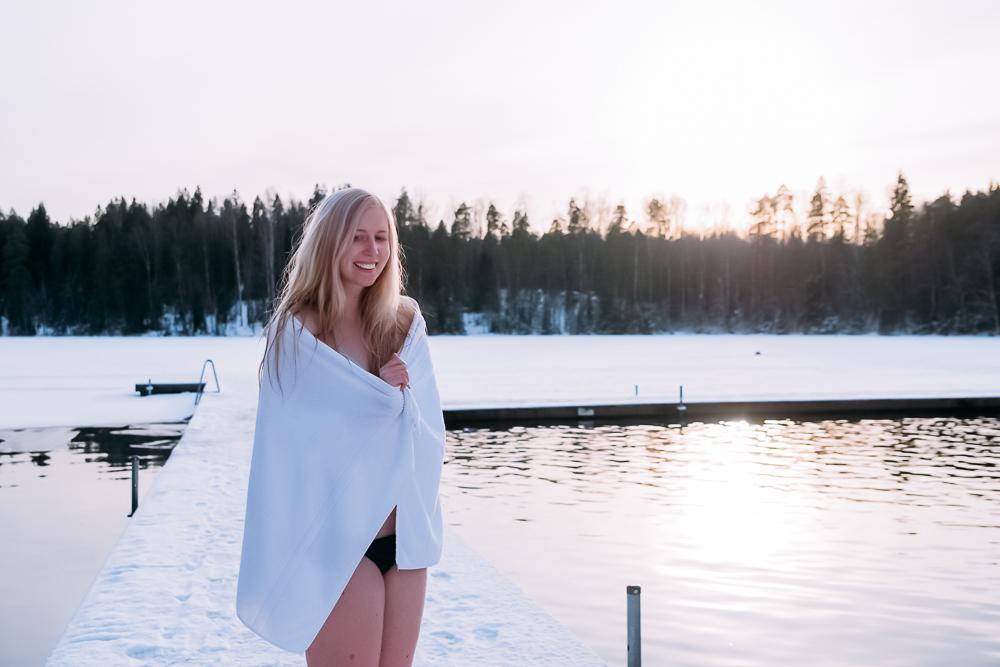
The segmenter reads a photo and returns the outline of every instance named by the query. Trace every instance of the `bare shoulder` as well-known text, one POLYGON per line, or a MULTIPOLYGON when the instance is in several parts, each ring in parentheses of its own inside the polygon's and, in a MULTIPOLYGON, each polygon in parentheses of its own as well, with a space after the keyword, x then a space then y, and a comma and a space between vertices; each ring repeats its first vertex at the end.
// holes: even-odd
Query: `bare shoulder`
POLYGON ((300 323, 309 333, 315 337, 319 330, 319 325, 318 316, 315 310, 308 306, 302 306, 289 312, 298 319, 300 323))
POLYGON ((402 295, 400 305, 402 315, 401 320, 404 325, 405 330, 409 330, 412 325, 414 319, 419 311, 419 306, 415 299, 409 296, 402 295))

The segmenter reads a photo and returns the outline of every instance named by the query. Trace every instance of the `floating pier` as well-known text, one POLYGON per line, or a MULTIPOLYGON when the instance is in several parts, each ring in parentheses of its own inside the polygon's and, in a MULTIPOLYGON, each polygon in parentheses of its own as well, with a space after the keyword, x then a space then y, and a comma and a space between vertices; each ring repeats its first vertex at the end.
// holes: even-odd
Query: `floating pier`
POLYGON ((672 402, 639 402, 592 404, 577 403, 528 406, 521 405, 448 408, 444 409, 446 425, 452 427, 506 423, 561 422, 587 420, 652 420, 672 423, 723 419, 760 418, 782 419, 791 418, 858 418, 895 417, 931 414, 953 415, 1000 414, 1000 397, 962 397, 956 398, 907 398, 747 401, 672 402))
POLYGON ((135 391, 141 396, 147 396, 156 394, 193 393, 203 393, 206 383, 202 382, 198 383, 173 383, 157 382, 155 383, 150 380, 145 383, 135 383, 135 391))

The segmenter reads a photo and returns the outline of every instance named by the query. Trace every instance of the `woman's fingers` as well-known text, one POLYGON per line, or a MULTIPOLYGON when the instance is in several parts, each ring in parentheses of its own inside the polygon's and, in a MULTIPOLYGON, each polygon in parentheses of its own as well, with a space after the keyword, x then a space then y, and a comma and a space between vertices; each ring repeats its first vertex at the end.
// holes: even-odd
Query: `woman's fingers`
POLYGON ((410 387, 409 378, 405 362, 401 359, 397 353, 393 353, 392 357, 380 370, 380 377, 392 386, 399 386, 402 390, 403 386, 410 387))
POLYGON ((393 370, 399 368, 405 368, 405 364, 403 362, 392 359, 385 364, 382 368, 384 370, 393 370))
POLYGON ((404 385, 409 386, 409 378, 405 370, 389 369, 380 373, 380 377, 389 384, 393 386, 397 386, 404 385))

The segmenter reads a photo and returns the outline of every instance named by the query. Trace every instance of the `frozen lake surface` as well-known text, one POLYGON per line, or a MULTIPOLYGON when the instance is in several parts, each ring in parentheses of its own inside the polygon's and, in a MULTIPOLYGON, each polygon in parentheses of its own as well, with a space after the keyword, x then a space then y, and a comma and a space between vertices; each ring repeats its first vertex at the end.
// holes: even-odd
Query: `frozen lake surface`
MULTIPOLYGON (((430 342, 444 407, 620 402, 635 401, 635 385, 639 386, 639 401, 676 400, 682 384, 686 401, 893 397, 1000 396, 1000 337, 699 335, 606 336, 433 336, 430 342)), ((215 360, 224 391, 229 381, 253 381, 263 348, 260 337, 114 337, 100 338, 72 337, 64 338, 0 338, 0 429, 39 426, 89 426, 181 421, 193 413, 192 395, 134 396, 134 383, 147 381, 196 381, 205 358, 215 360)))

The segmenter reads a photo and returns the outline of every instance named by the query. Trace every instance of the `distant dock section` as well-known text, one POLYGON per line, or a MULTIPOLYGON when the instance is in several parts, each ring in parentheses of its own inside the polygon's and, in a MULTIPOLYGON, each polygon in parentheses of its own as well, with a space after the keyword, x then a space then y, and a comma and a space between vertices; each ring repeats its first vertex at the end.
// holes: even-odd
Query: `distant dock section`
POLYGON ((673 423, 712 419, 768 418, 773 419, 800 418, 863 418, 913 416, 933 414, 951 415, 1000 414, 1000 396, 994 397, 894 398, 875 398, 808 400, 675 402, 630 402, 597 404, 565 403, 546 405, 508 405, 444 408, 447 427, 495 423, 597 420, 653 420, 673 423))

